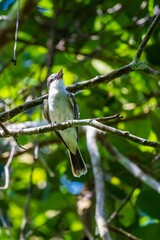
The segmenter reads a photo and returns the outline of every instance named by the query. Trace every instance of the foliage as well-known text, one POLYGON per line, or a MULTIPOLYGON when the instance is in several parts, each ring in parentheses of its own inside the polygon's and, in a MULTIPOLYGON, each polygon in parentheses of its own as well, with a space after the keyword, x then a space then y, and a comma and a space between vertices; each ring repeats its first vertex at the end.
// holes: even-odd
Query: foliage
MULTIPOLYGON (((135 0, 134 4, 129 1, 72 0, 67 2, 63 0, 56 1, 46 0, 33 1, 21 0, 20 15, 17 49, 17 65, 12 63, 17 10, 17 4, 16 0, 12 5, 1 7, 8 1, 1 1, 0 34, 0 112, 10 110, 23 103, 45 94, 47 90, 46 79, 51 72, 57 72, 62 68, 64 72, 64 79, 67 86, 79 81, 87 80, 99 75, 104 75, 125 65, 132 61, 142 40, 154 18, 159 8, 159 1, 154 0, 143 1, 135 0)), ((88 166, 88 174, 79 179, 75 179, 72 175, 67 153, 65 148, 53 133, 17 137, 18 143, 28 151, 21 150, 17 144, 10 170, 10 184, 8 189, 0 192, 0 220, 1 228, 0 235, 1 239, 21 239, 40 239, 87 239, 84 225, 88 227, 94 237, 96 232, 94 216, 95 200, 93 169, 87 149, 84 131, 80 131, 79 142, 79 147, 88 166), (80 211, 81 206, 84 212, 80 211)), ((148 186, 141 182, 123 167, 109 149, 109 145, 115 146, 118 151, 137 165, 147 174, 158 180, 160 172, 160 153, 157 149, 136 143, 109 133, 100 137, 98 143, 104 177, 106 196, 108 203, 105 210, 108 217, 120 206, 124 198, 133 191, 125 205, 116 216, 112 224, 119 229, 123 229, 135 236, 144 240, 157 240, 160 235, 159 194, 148 186)), ((141 71, 134 71, 129 74, 125 74, 107 84, 103 82, 95 87, 86 89, 75 96, 80 110, 81 118, 92 118, 108 116, 120 113, 124 118, 113 124, 117 129, 125 130, 139 137, 158 142, 160 138, 160 119, 159 80, 150 76, 141 71)), ((160 24, 150 39, 140 59, 156 69, 160 70, 160 24)), ((15 124, 29 122, 36 124, 44 118, 39 106, 23 112, 10 120, 7 124, 15 124)), ((4 166, 9 156, 11 149, 15 142, 12 138, 0 138, 0 161, 1 185, 4 185, 4 166)), ((110 231, 112 239, 127 239, 120 232, 116 233, 111 227, 110 231)))

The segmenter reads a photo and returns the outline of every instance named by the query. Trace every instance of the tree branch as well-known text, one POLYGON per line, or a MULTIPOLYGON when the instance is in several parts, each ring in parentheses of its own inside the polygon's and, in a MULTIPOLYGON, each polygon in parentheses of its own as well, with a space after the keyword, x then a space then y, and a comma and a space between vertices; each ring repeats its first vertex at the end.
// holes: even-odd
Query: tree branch
POLYGON ((120 153, 117 149, 109 144, 107 145, 109 145, 108 149, 112 155, 116 158, 116 162, 117 161, 125 168, 134 176, 138 179, 140 180, 153 189, 157 192, 160 193, 160 183, 158 182, 153 178, 141 170, 137 165, 132 162, 127 158, 120 153))
POLYGON ((148 66, 145 70, 144 68, 144 72, 149 75, 155 78, 160 79, 160 71, 158 71, 148 66))
MULTIPOLYGON (((13 136, 30 135, 43 133, 58 130, 62 130, 73 127, 87 126, 91 126, 100 130, 111 133, 111 134, 126 138, 127 139, 140 144, 143 145, 155 148, 160 148, 160 143, 158 142, 151 141, 137 136, 132 134, 127 131, 123 131, 107 125, 103 124, 99 122, 94 119, 82 119, 80 120, 69 120, 66 122, 65 122, 58 124, 52 124, 44 126, 32 128, 16 129, 17 130, 9 129, 9 133, 13 136)), ((2 131, 0 131, 0 138, 3 138, 11 136, 2 131)))
MULTIPOLYGON (((7 15, 8 17, 8 21, 4 21, 0 23, 0 30, 1 28, 0 34, 1 44, 1 48, 8 42, 13 40, 14 37, 13 37, 15 30, 15 24, 17 16, 17 14, 15 6, 13 5, 10 9, 7 15)), ((21 1, 20 13, 21 23, 26 20, 26 16, 28 16, 30 15, 32 11, 34 11, 37 5, 37 1, 35 0, 32 1, 32 6, 28 0, 23 0, 25 1, 21 1)))
POLYGON ((67 90, 73 92, 73 93, 84 89, 93 87, 103 82, 108 83, 114 79, 119 77, 123 75, 124 74, 131 73, 129 72, 135 71, 135 64, 136 63, 132 62, 131 63, 120 68, 109 73, 105 75, 99 76, 97 76, 89 80, 85 81, 81 81, 76 83, 72 85, 67 87, 67 90))
POLYGON ((134 187, 132 189, 130 193, 122 200, 120 205, 111 215, 108 219, 107 222, 108 224, 112 223, 110 222, 113 221, 118 214, 123 208, 131 198, 133 193, 135 190, 139 185, 140 181, 137 182, 139 183, 136 183, 134 187))
POLYGON ((14 64, 15 66, 17 61, 16 58, 16 52, 17 48, 18 36, 18 32, 20 17, 20 0, 18 0, 17 15, 16 23, 15 36, 14 48, 13 53, 13 58, 12 60, 14 64))
POLYGON ((144 50, 155 29, 159 23, 160 21, 160 9, 159 12, 152 23, 149 27, 147 32, 141 43, 138 48, 135 58, 138 59, 141 57, 142 53, 144 50))
POLYGON ((11 163, 14 156, 15 150, 15 144, 13 141, 13 146, 12 144, 10 155, 7 162, 4 167, 4 171, 5 177, 4 175, 5 182, 4 186, 0 186, 0 190, 4 190, 8 188, 9 184, 9 168, 11 163))
POLYGON ((109 229, 112 230, 112 231, 117 233, 123 236, 127 237, 127 239, 134 240, 143 240, 139 238, 138 238, 127 232, 123 229, 122 228, 118 228, 112 225, 109 225, 109 229))
POLYGON ((96 221, 98 230, 99 233, 101 238, 104 240, 111 240, 107 224, 106 215, 105 213, 107 205, 106 202, 105 194, 104 175, 103 170, 101 164, 100 156, 98 150, 97 142, 96 140, 97 130, 93 128, 87 126, 86 131, 87 147, 89 152, 92 165, 93 173, 94 174, 95 188, 96 202, 95 217, 96 221))
POLYGON ((4 122, 11 119, 17 115, 31 108, 39 105, 42 104, 43 100, 48 97, 47 93, 46 95, 44 95, 38 98, 33 99, 35 100, 25 102, 24 104, 20 105, 17 107, 11 110, 4 112, 0 113, 0 122, 4 122))
POLYGON ((15 141, 19 147, 25 150, 27 149, 24 148, 19 144, 17 139, 15 138, 17 137, 12 136, 12 135, 4 125, 0 122, 0 127, 3 129, 4 133, 12 137, 15 141))
POLYGON ((0 214, 1 228, 2 226, 6 234, 6 237, 11 240, 14 240, 10 231, 10 228, 8 222, 6 220, 4 215, 3 214, 2 210, 0 208, 0 214))

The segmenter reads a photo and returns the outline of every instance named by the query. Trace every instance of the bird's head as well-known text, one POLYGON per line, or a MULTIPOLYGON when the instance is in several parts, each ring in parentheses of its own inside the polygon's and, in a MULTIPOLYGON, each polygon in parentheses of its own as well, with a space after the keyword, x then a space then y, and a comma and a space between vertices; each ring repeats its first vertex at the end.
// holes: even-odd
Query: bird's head
POLYGON ((51 74, 47 79, 47 86, 49 87, 52 82, 54 81, 63 79, 63 70, 62 69, 57 73, 51 74))

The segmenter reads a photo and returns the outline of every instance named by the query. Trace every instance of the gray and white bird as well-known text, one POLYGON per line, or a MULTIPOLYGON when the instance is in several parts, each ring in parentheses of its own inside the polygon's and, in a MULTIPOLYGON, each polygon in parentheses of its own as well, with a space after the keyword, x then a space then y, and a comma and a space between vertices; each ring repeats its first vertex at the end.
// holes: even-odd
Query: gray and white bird
MULTIPOLYGON (((78 119, 79 114, 78 109, 78 107, 75 101, 73 94, 72 94, 66 90, 64 83, 63 76, 63 72, 61 69, 58 73, 50 75, 47 80, 48 90, 49 88, 48 96, 48 100, 46 99, 44 100, 43 105, 43 109, 44 115, 48 122, 51 123, 60 123, 73 119, 78 119)), ((87 168, 85 164, 82 156, 78 146, 78 129, 76 128, 69 128, 67 129, 54 131, 61 140, 68 150, 71 164, 72 170, 74 176, 79 177, 82 175, 87 173, 87 168)))

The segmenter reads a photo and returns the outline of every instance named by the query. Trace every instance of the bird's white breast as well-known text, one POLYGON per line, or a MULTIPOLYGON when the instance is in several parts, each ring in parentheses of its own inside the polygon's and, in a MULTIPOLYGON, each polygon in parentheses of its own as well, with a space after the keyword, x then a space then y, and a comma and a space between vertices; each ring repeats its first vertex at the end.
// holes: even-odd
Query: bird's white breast
MULTIPOLYGON (((54 85, 51 84, 49 92, 48 105, 49 103, 49 116, 51 121, 53 122, 60 123, 65 121, 69 119, 73 119, 74 117, 73 109, 72 109, 70 104, 69 99, 68 93, 63 85, 57 84, 59 85, 58 86, 54 84, 54 85)), ((58 83, 61 81, 59 79, 59 81, 58 83)))
MULTIPOLYGON (((64 84, 60 83, 61 79, 60 81, 59 79, 57 85, 56 82, 51 83, 51 85, 49 91, 48 103, 49 105, 49 115, 51 122, 56 123, 61 123, 70 119, 74 119, 74 112, 71 105, 69 101, 69 94, 65 88, 64 84)), ((70 128, 59 132, 69 148, 72 152, 72 153, 76 153, 77 147, 77 133, 75 128, 70 128)))

